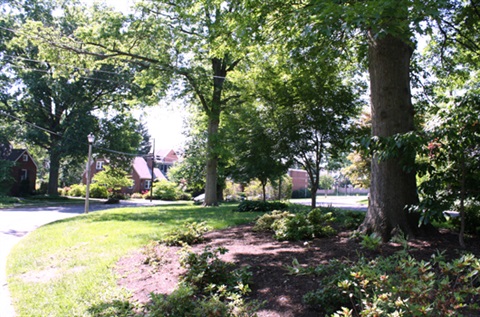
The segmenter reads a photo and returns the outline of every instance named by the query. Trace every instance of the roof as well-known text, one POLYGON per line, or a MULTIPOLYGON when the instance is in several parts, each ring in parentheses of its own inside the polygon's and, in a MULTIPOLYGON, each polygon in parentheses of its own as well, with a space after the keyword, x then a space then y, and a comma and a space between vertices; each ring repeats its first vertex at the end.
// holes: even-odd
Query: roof
MULTIPOLYGON (((148 166, 146 160, 142 157, 135 157, 133 163, 133 167, 139 176, 140 179, 151 179, 152 177, 151 170, 148 166)), ((158 168, 154 168, 154 174, 156 179, 166 179, 166 178, 163 174, 158 168)))
POLYGON ((163 163, 168 163, 172 164, 175 162, 179 161, 179 158, 176 151, 172 149, 161 149, 155 151, 155 159, 163 163))
POLYGON ((26 149, 12 149, 12 150, 9 156, 6 157, 6 160, 9 161, 16 162, 25 154, 27 154, 37 168, 39 168, 38 167, 35 161, 26 149))
POLYGON ((16 162, 23 154, 26 150, 27 149, 13 149, 10 154, 10 155, 6 157, 6 160, 16 162))

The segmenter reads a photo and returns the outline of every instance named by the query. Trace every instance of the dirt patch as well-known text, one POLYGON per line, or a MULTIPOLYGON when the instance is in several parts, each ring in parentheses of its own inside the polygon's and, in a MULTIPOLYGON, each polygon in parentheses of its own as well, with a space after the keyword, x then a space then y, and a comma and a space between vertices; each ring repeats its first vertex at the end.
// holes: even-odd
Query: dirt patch
MULTIPOLYGON (((318 281, 312 276, 297 276, 289 275, 286 268, 295 259, 303 266, 313 266, 325 263, 332 259, 345 259, 356 260, 361 252, 368 257, 373 257, 379 254, 388 255, 402 249, 401 245, 397 243, 384 244, 378 252, 371 252, 361 249, 359 243, 350 238, 352 232, 341 232, 337 236, 305 242, 279 242, 273 239, 270 233, 252 231, 252 225, 243 225, 222 230, 210 232, 205 235, 207 241, 192 248, 199 253, 207 244, 216 247, 222 246, 230 251, 222 256, 223 260, 233 262, 240 266, 250 265, 254 282, 250 298, 266 302, 262 309, 258 313, 258 317, 303 317, 318 316, 318 312, 310 310, 302 303, 303 294, 318 288, 318 281)), ((117 272, 121 277, 117 283, 133 292, 133 299, 144 303, 148 302, 150 293, 169 294, 175 289, 180 276, 184 271, 178 264, 178 255, 179 247, 172 247, 168 248, 160 247, 159 253, 166 262, 158 266, 145 264, 145 254, 140 251, 123 258, 118 262, 117 272)), ((458 248, 458 236, 445 231, 426 239, 409 241, 410 252, 416 259, 427 259, 438 250, 446 250, 446 258, 456 257, 462 252, 458 248)), ((468 241, 468 251, 480 257, 480 239, 476 238, 468 241)))

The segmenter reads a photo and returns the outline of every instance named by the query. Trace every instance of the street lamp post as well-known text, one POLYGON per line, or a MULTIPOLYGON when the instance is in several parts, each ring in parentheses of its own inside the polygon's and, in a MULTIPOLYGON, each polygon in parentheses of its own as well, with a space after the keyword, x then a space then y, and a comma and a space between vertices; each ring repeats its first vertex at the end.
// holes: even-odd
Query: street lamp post
POLYGON ((90 133, 87 137, 89 145, 88 150, 88 160, 87 164, 86 183, 86 193, 85 204, 85 208, 84 212, 87 213, 89 212, 89 208, 90 180, 91 159, 92 153, 92 145, 94 141, 94 137, 92 133, 90 133))

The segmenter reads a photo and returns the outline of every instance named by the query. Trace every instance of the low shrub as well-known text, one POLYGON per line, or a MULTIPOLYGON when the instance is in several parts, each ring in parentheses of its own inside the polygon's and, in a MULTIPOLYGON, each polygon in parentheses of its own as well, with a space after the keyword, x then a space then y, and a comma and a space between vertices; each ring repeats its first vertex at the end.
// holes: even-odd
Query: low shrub
POLYGON ((460 316, 478 312, 480 300, 480 277, 478 273, 480 268, 480 260, 471 255, 465 255, 451 262, 446 262, 442 255, 432 256, 431 261, 418 261, 404 251, 388 257, 380 257, 370 260, 363 257, 356 262, 348 262, 342 263, 335 259, 326 265, 322 265, 315 268, 302 268, 296 261, 289 271, 298 274, 314 274, 320 277, 318 289, 305 295, 303 300, 311 307, 336 317, 345 316, 460 316))
POLYGON ((68 191, 67 195, 75 197, 84 197, 86 194, 86 186, 82 184, 75 184, 71 186, 69 191, 68 191))
POLYGON ((250 211, 259 212, 269 212, 275 210, 287 210, 289 206, 285 203, 276 201, 271 202, 269 201, 257 201, 243 200, 238 206, 235 210, 235 211, 240 212, 252 212, 250 211))
POLYGON ((275 211, 264 215, 257 220, 254 228, 257 230, 262 230, 266 231, 270 230, 274 232, 274 237, 278 240, 287 240, 291 241, 304 240, 309 240, 320 237, 329 236, 335 234, 336 232, 330 225, 336 220, 332 213, 328 209, 316 208, 308 212, 302 212, 295 214, 287 212, 275 211))
POLYGON ((162 241, 165 244, 170 246, 177 245, 175 246, 190 245, 198 243, 205 241, 203 235, 211 229, 205 222, 185 222, 182 227, 178 228, 172 233, 166 236, 162 241))
POLYGON ((236 269, 233 264, 219 259, 219 255, 228 251, 224 248, 213 249, 208 245, 199 255, 186 249, 182 249, 180 264, 188 270, 183 277, 178 288, 168 296, 160 294, 151 294, 151 301, 146 308, 148 316, 155 317, 173 316, 178 317, 202 317, 207 316, 230 317, 246 317, 255 316, 255 311, 259 308, 257 303, 247 303, 243 298, 250 290, 251 274, 247 268, 236 269))
POLYGON ((186 249, 183 250, 180 257, 180 265, 188 270, 182 277, 181 282, 194 287, 197 294, 210 295, 219 295, 223 297, 226 293, 245 295, 250 292, 249 284, 251 284, 252 274, 248 271, 250 267, 239 268, 235 268, 233 263, 220 260, 219 256, 229 251, 225 248, 221 247, 214 249, 210 246, 206 246, 201 254, 197 254, 186 249))
POLYGON ((89 194, 91 198, 108 198, 109 193, 106 187, 101 185, 97 183, 94 183, 90 185, 90 192, 89 194))
POLYGON ((165 180, 161 180, 159 181, 154 183, 153 188, 153 199, 167 200, 172 201, 181 199, 183 197, 184 193, 175 183, 165 180))
POLYGON ((144 196, 140 193, 133 193, 130 197, 130 198, 135 199, 142 199, 143 197, 144 196))
POLYGON ((311 198, 311 191, 308 189, 299 189, 292 192, 292 196, 291 196, 293 199, 298 198, 311 198))

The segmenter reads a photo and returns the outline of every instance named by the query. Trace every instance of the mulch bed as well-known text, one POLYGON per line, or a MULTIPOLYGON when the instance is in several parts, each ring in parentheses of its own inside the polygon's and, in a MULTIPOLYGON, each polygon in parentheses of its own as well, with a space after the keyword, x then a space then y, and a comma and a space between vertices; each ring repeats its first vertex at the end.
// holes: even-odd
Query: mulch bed
MULTIPOLYGON (((319 312, 312 311, 302 303, 303 294, 318 288, 318 280, 313 276, 297 276, 289 275, 286 267, 296 258, 301 265, 314 266, 327 262, 332 259, 357 259, 360 253, 368 257, 374 257, 380 254, 389 255, 402 249, 402 245, 393 243, 384 244, 379 251, 374 252, 362 249, 357 241, 350 239, 352 232, 342 232, 333 237, 313 240, 309 242, 280 242, 273 239, 271 233, 252 231, 253 225, 244 225, 207 233, 205 242, 192 247, 195 252, 201 252, 206 245, 226 248, 230 251, 220 257, 224 260, 233 262, 241 266, 250 265, 254 282, 250 299, 265 301, 265 304, 258 313, 258 317, 301 317, 320 316, 319 312)), ((162 253, 165 262, 157 267, 145 263, 145 253, 138 251, 123 258, 118 262, 116 270, 120 277, 118 284, 133 292, 133 300, 144 303, 148 302, 150 293, 169 294, 175 289, 180 275, 185 271, 178 265, 178 255, 179 247, 167 247, 159 245, 157 252, 162 253)), ((446 250, 446 258, 455 258, 460 254, 458 236, 447 231, 442 231, 437 235, 421 240, 409 241, 410 252, 415 258, 428 260, 438 250, 446 250)), ((473 238, 466 241, 468 249, 466 250, 480 257, 480 238, 473 238)))

